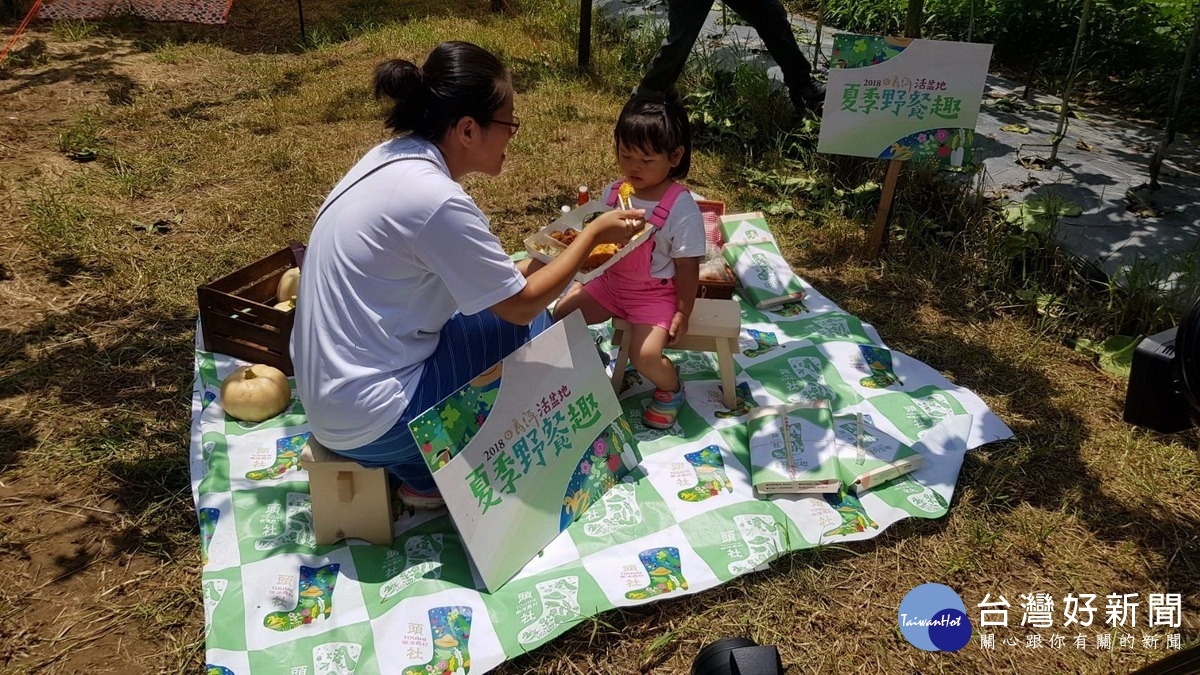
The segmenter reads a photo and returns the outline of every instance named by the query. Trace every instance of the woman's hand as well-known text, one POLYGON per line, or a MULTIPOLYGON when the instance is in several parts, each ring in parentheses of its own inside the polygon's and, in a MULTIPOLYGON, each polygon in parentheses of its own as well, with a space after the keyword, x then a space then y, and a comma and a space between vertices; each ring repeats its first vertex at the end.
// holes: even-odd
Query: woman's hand
POLYGON ((553 301, 559 296, 582 266, 593 248, 599 244, 625 245, 644 225, 644 209, 606 211, 585 227, 576 239, 551 262, 543 265, 531 263, 517 267, 526 278, 525 288, 516 294, 490 307, 503 320, 518 324, 528 324, 553 301), (625 219, 629 219, 637 225, 626 224, 625 219))
POLYGON ((614 244, 622 246, 641 230, 645 223, 644 218, 645 212, 641 209, 622 210, 618 209, 602 213, 584 228, 583 233, 591 237, 591 245, 606 244, 614 244))

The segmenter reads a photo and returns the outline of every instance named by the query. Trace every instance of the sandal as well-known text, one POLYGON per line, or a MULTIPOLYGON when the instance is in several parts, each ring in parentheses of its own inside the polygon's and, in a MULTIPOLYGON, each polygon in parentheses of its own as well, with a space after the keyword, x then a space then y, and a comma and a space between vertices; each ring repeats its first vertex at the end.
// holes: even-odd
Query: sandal
POLYGON ((671 392, 660 389, 656 389, 649 404, 646 409, 643 416, 643 423, 649 427, 662 430, 668 429, 673 426, 685 400, 683 380, 678 378, 678 367, 676 367, 679 389, 675 392, 671 392))

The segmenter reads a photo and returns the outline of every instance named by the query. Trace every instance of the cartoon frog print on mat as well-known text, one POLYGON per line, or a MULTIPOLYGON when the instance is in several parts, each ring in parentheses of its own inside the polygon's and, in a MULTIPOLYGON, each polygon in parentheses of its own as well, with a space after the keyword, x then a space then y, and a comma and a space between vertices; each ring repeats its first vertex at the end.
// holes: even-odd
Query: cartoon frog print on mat
POLYGON ((333 612, 332 599, 341 564, 334 563, 316 568, 303 566, 298 567, 300 576, 297 605, 291 610, 271 612, 264 619, 264 626, 275 631, 288 631, 312 622, 319 617, 328 620, 333 612))
POLYGON ((751 395, 750 388, 748 383, 743 382, 737 384, 735 387, 736 402, 734 408, 727 410, 718 410, 713 413, 716 418, 725 419, 743 416, 749 413, 751 409, 759 405, 751 395))
POLYGON ((788 402, 816 401, 821 400, 833 401, 835 397, 833 390, 825 384, 825 380, 820 359, 810 356, 801 356, 788 359, 788 364, 798 380, 789 385, 789 389, 794 387, 798 389, 797 393, 788 395, 788 402))
POLYGON ((465 675, 470 672, 471 662, 469 647, 473 610, 470 606, 445 606, 428 609, 428 617, 433 646, 432 658, 425 664, 408 666, 403 669, 403 675, 465 675))
POLYGON ((769 311, 782 317, 791 317, 798 316, 809 311, 804 301, 796 300, 767 311, 769 311))
POLYGON ((843 487, 835 494, 830 493, 822 495, 825 500, 838 514, 842 520, 842 524, 823 533, 823 536, 843 536, 864 532, 867 528, 878 529, 878 525, 868 515, 859 500, 843 487))
POLYGON ((650 583, 645 588, 629 591, 625 594, 626 598, 633 600, 641 600, 672 592, 679 589, 687 590, 688 584, 682 573, 682 564, 678 548, 672 547, 662 547, 645 550, 639 553, 639 560, 649 575, 650 583))
POLYGON ((780 346, 778 339, 775 333, 747 328, 746 331, 750 338, 754 340, 757 345, 743 351, 744 355, 750 358, 755 358, 780 346))
POLYGON ((301 434, 281 438, 276 440, 276 460, 272 466, 247 472, 245 475, 247 479, 256 481, 277 479, 284 475, 288 470, 298 468, 300 464, 300 455, 311 434, 306 432, 301 434))
POLYGON ((871 374, 860 380, 860 385, 869 388, 881 389, 893 385, 900 385, 902 380, 892 371, 892 360, 890 351, 880 347, 865 345, 859 345, 860 352, 871 374))
POLYGON ((812 323, 818 334, 825 338, 835 339, 838 338, 848 338, 853 335, 849 325, 845 317, 841 316, 830 316, 826 317, 813 319, 812 323))
POLYGON ((674 354, 672 359, 678 367, 680 375, 687 376, 697 375, 716 372, 716 364, 705 352, 687 351, 682 351, 674 354))
POLYGON ((443 533, 419 534, 411 537, 404 544, 404 555, 393 549, 388 551, 382 570, 389 575, 389 579, 379 587, 380 598, 384 600, 397 596, 421 579, 440 579, 442 572, 441 554, 444 549, 443 533))
POLYGON ((722 490, 733 493, 733 485, 727 474, 719 445, 710 445, 698 451, 685 454, 684 457, 691 466, 697 477, 696 484, 678 492, 677 496, 683 501, 692 502, 700 502, 720 494, 722 490))

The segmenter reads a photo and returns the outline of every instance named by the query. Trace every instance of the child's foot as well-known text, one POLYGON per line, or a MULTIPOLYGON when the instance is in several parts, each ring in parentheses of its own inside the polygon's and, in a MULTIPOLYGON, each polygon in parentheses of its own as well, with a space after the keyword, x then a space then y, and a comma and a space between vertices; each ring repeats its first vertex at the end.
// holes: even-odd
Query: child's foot
POLYGON ((674 424, 685 399, 683 382, 678 377, 678 368, 677 370, 678 391, 671 392, 660 389, 656 389, 651 400, 644 413, 643 422, 648 427, 663 430, 671 428, 674 424))
POLYGON ((425 493, 419 492, 411 488, 407 484, 402 484, 398 491, 398 495, 401 501, 405 506, 414 510, 434 510, 439 509, 445 506, 445 501, 439 491, 435 490, 430 493, 425 493))

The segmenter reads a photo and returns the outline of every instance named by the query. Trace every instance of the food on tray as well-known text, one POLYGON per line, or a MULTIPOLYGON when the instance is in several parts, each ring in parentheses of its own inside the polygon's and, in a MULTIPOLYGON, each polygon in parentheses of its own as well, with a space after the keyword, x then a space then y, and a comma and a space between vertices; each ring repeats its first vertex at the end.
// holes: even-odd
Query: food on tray
MULTIPOLYGON (((602 265, 610 259, 619 251, 619 247, 614 244, 600 244, 593 248, 584 262, 583 271, 589 271, 602 265)), ((572 227, 565 230, 550 232, 549 236, 563 245, 570 245, 580 233, 572 227)), ((558 252, 546 252, 550 255, 557 255, 558 252)))
MULTIPOLYGON (((635 191, 633 185, 628 182, 623 182, 618 190, 619 205, 622 209, 629 210, 633 208, 631 198, 635 191)), ((641 220, 637 219, 625 219, 626 225, 635 225, 641 220)))
POLYGON ((724 260, 719 259, 702 262, 700 266, 699 278, 703 280, 729 282, 734 280, 733 274, 724 260))
POLYGON ((614 256, 618 252, 619 247, 613 244, 602 244, 593 248, 585 260, 582 270, 589 271, 602 265, 614 256))
POLYGON ((618 190, 620 205, 622 209, 628 210, 632 209, 631 197, 634 193, 634 188, 632 184, 628 182, 623 182, 618 190))
POLYGON ((565 245, 570 245, 575 239, 580 232, 572 228, 565 229, 567 230, 550 232, 549 235, 550 236, 557 241, 565 245))
POLYGON ((542 243, 535 243, 531 245, 535 250, 543 254, 551 257, 555 257, 560 253, 562 249, 552 247, 542 243))

